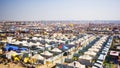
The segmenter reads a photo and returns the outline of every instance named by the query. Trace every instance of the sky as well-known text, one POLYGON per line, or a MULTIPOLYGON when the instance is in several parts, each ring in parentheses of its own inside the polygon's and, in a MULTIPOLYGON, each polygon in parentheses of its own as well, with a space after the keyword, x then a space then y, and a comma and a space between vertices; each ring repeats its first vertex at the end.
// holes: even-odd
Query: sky
POLYGON ((120 20, 120 0, 0 0, 0 21, 8 20, 9 21, 32 21, 49 20, 120 20))

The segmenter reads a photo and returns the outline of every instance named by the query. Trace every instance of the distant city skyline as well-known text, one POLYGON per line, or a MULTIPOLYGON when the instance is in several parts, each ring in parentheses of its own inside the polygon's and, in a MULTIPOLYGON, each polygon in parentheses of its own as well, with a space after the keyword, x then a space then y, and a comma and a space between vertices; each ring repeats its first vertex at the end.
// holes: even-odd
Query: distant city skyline
POLYGON ((120 4, 120 0, 0 0, 0 21, 31 21, 48 20, 120 20, 120 8, 119 10, 120 4))

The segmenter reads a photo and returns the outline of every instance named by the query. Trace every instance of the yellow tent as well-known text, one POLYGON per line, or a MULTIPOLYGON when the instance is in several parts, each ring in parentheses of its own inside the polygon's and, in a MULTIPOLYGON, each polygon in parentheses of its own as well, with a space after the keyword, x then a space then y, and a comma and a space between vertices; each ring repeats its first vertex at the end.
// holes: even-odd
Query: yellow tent
POLYGON ((19 61, 21 60, 17 57, 14 57, 14 61, 19 61))
POLYGON ((73 24, 69 24, 70 27, 73 27, 73 24))
POLYGON ((35 64, 36 60, 32 58, 33 59, 29 59, 29 62, 33 64, 34 62, 35 64))
POLYGON ((24 63, 27 63, 29 60, 29 58, 25 57, 24 59, 24 63))

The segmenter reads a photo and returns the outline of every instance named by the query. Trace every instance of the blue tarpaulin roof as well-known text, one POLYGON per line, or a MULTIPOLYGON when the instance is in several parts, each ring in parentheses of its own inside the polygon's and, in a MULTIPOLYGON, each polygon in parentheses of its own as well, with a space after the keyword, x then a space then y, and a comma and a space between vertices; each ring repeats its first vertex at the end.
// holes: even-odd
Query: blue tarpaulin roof
POLYGON ((18 49, 22 50, 26 50, 28 48, 21 47, 21 48, 17 46, 15 46, 11 44, 6 44, 5 50, 9 51, 7 50, 11 49, 9 50, 18 50, 18 49))
POLYGON ((68 47, 63 45, 62 49, 65 50, 69 49, 68 48, 68 47))

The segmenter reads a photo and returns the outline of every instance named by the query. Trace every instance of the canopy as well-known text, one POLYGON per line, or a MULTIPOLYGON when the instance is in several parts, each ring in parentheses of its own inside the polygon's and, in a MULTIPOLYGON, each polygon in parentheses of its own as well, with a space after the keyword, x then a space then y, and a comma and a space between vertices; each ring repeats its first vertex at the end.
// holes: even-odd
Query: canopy
POLYGON ((43 55, 50 56, 54 55, 48 51, 43 51, 45 52, 41 53, 43 55))
POLYGON ((22 43, 19 41, 15 41, 17 42, 12 43, 18 45, 18 44, 22 43))
POLYGON ((27 39, 26 40, 30 38, 26 37, 23 39, 27 39))
POLYGON ((12 40, 12 37, 7 37, 7 40, 10 44, 12 40))
POLYGON ((16 46, 14 46, 10 44, 6 44, 5 50, 6 48, 7 52, 9 50, 18 50, 18 47, 16 46))
POLYGON ((91 60, 92 58, 92 57, 88 55, 84 55, 79 57, 81 59, 91 60))
POLYGON ((45 44, 45 47, 48 47, 52 45, 45 44))
POLYGON ((90 55, 96 56, 95 55, 97 54, 95 52, 91 51, 92 52, 88 51, 83 54, 90 55))
POLYGON ((57 52, 62 52, 60 49, 56 48, 55 48, 50 51, 57 52))
POLYGON ((67 64, 70 66, 72 66, 76 68, 76 67, 79 68, 85 68, 85 65, 80 64, 78 61, 74 61, 74 62, 67 64))
POLYGON ((26 41, 22 41, 23 44, 26 44, 28 42, 26 41))
POLYGON ((37 42, 33 45, 39 45, 37 46, 41 45, 40 42, 37 42))
POLYGON ((100 49, 90 48, 89 47, 88 51, 93 51, 98 52, 99 50, 100 49))
POLYGON ((14 56, 18 54, 14 51, 11 51, 5 54, 8 56, 14 56))
POLYGON ((34 40, 35 40, 39 39, 36 37, 31 38, 34 40))
POLYGON ((41 56, 42 55, 36 54, 35 55, 30 58, 32 58, 40 60, 43 60, 45 58, 41 56))

